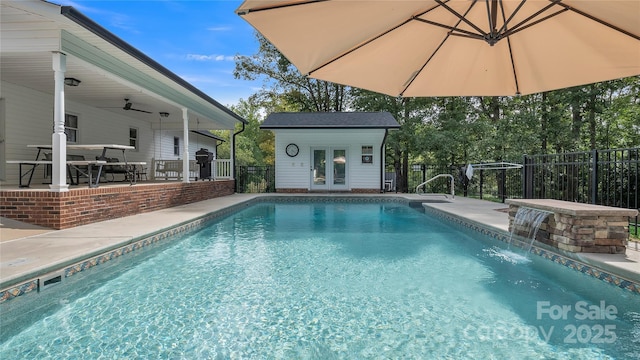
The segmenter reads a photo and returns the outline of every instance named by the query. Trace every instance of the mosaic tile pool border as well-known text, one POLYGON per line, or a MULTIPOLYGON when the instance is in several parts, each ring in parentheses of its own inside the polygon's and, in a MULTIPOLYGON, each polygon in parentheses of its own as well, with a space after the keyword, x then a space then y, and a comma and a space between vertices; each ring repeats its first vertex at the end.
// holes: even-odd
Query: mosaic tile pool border
MULTIPOLYGON (((631 292, 640 296, 640 284, 598 268, 539 247, 533 246, 531 249, 531 253, 542 257, 553 262, 606 282, 612 285, 631 292)), ((427 206, 424 211, 429 214, 478 232, 500 241, 504 242, 508 242, 510 238, 509 234, 503 231, 479 224, 474 222, 427 206)), ((512 243, 522 248, 525 243, 518 241, 512 243)))
MULTIPOLYGON (((233 214, 242 209, 258 203, 272 202, 287 203, 302 203, 319 200, 317 196, 282 196, 274 195, 254 198, 208 214, 169 229, 165 229, 103 254, 86 259, 63 269, 65 278, 69 277, 125 255, 145 248, 173 237, 197 230, 210 222, 233 214)), ((534 247, 531 252, 554 262, 597 278, 611 284, 640 295, 640 284, 628 280, 594 267, 543 249, 534 247)), ((509 235, 505 232, 464 219, 430 207, 424 207, 426 212, 430 214, 504 242, 509 241, 509 235)), ((321 198, 325 202, 354 203, 397 203, 408 204, 416 201, 401 197, 341 196, 331 196, 321 198)), ((40 290, 40 278, 34 278, 6 289, 0 292, 0 304, 23 295, 40 290)))
MULTIPOLYGON (((127 254, 149 248, 150 246, 176 236, 185 234, 189 232, 197 230, 210 222, 232 214, 251 204, 248 203, 240 203, 208 214, 177 226, 169 229, 163 229, 158 232, 134 241, 133 242, 100 255, 95 256, 66 267, 62 269, 65 279, 79 273, 90 269, 127 254)), ((0 304, 15 298, 41 289, 42 276, 8 288, 0 292, 0 304)), ((56 269, 54 272, 61 271, 56 269)))

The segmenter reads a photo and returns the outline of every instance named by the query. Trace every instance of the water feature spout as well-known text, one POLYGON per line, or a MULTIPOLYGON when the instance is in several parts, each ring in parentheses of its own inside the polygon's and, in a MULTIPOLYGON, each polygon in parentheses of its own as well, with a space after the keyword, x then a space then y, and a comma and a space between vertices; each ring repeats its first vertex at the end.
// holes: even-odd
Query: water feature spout
POLYGON ((519 207, 515 215, 513 225, 510 234, 508 245, 510 247, 513 236, 515 232, 527 239, 531 239, 526 253, 530 252, 541 224, 552 212, 543 210, 525 207, 519 207))

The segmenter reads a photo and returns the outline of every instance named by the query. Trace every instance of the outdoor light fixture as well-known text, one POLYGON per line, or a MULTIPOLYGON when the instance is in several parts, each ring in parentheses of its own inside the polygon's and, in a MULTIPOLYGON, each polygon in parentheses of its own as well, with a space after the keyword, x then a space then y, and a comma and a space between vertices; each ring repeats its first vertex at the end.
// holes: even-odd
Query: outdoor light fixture
POLYGON ((159 115, 164 118, 168 117, 169 115, 169 113, 167 112, 159 112, 159 115))
POLYGON ((64 84, 68 86, 74 86, 72 87, 78 86, 81 82, 80 80, 73 78, 69 77, 64 79, 64 84))

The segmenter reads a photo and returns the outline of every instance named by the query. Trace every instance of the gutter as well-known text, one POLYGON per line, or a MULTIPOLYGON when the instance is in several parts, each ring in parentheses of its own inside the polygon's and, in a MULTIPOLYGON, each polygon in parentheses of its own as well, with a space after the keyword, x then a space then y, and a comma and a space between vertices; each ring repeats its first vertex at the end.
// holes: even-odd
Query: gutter
POLYGON ((242 122, 242 129, 239 131, 233 134, 232 141, 233 149, 233 165, 231 171, 232 176, 234 180, 234 193, 238 192, 237 191, 237 180, 235 172, 236 172, 236 152, 235 150, 236 146, 236 142, 235 140, 237 135, 245 131, 245 124, 246 123, 242 122))
POLYGON ((380 192, 384 194, 385 188, 384 189, 385 174, 385 167, 384 148, 386 143, 386 139, 390 130, 386 129, 384 135, 380 149, 380 156, 381 162, 380 160, 381 173, 382 175, 380 179, 380 192))

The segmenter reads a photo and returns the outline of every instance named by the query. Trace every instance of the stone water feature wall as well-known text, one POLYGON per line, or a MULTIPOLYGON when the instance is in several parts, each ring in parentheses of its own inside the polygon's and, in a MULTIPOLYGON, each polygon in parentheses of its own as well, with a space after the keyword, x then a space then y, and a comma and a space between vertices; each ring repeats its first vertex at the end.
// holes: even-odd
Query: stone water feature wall
POLYGON ((637 215, 637 210, 576 203, 557 200, 541 199, 511 199, 506 201, 509 205, 509 230, 519 236, 526 236, 527 229, 522 226, 513 227, 516 214, 520 206, 548 211, 552 213, 544 220, 539 229, 535 240, 540 242, 565 251, 574 252, 624 254, 626 249, 629 234, 628 230, 629 218, 637 215))

